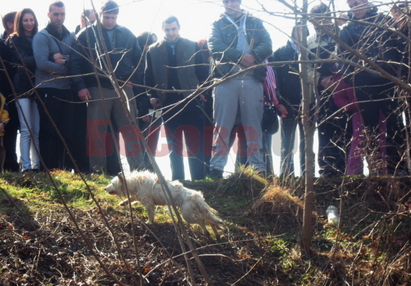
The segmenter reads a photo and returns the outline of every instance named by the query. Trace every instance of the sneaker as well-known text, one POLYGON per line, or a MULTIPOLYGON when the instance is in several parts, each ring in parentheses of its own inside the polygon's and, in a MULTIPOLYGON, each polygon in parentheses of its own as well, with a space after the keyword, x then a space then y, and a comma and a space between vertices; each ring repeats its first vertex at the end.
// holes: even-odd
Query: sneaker
POLYGON ((218 179, 222 179, 223 177, 223 171, 215 169, 211 169, 208 175, 209 178, 217 180, 218 179))

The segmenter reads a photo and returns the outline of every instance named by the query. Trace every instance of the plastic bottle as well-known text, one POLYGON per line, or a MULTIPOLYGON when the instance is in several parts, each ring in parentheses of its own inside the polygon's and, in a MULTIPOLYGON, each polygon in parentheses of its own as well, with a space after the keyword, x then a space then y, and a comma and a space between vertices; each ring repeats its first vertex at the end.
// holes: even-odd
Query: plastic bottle
POLYGON ((332 205, 330 205, 329 207, 328 205, 327 211, 326 209, 328 223, 332 225, 338 225, 340 220, 338 212, 338 208, 336 206, 332 205))

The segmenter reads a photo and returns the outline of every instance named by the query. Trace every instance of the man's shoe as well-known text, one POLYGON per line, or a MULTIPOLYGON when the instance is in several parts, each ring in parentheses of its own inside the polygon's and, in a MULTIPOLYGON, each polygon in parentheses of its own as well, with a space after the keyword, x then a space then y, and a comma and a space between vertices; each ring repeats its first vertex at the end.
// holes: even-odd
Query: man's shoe
POLYGON ((211 169, 208 176, 209 178, 217 180, 218 179, 222 179, 223 177, 223 171, 222 171, 215 169, 211 169))

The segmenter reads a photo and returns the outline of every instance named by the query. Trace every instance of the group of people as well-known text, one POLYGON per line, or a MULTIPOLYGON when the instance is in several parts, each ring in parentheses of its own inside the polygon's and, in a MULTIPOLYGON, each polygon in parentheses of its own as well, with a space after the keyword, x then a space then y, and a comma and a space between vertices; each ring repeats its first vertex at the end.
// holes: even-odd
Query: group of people
POLYGON ((27 8, 17 12, 8 14, 2 19, 6 30, 3 36, 4 40, 1 44, 1 53, 3 66, 1 82, 1 91, 7 97, 10 120, 6 127, 5 137, 7 138, 5 169, 10 171, 37 172, 42 168, 41 159, 44 163, 43 167, 50 169, 59 168, 73 168, 66 151, 70 148, 74 155, 77 150, 81 150, 81 145, 77 148, 77 142, 74 137, 74 112, 75 108, 73 104, 76 100, 72 93, 70 80, 67 76, 69 72, 66 63, 71 53, 71 46, 74 42, 74 34, 68 31, 63 25, 65 16, 64 3, 55 1, 50 7, 48 15, 51 20, 45 29, 39 31, 37 19, 32 9, 27 8), (20 129, 20 140, 21 168, 17 160, 16 151, 17 129, 20 129), (7 30, 10 25, 13 29, 7 30))
MULTIPOLYGON (((2 44, 2 59, 8 66, 7 75, 12 77, 11 89, 1 88, 7 97, 9 111, 15 106, 20 122, 21 172, 34 172, 44 168, 51 169, 78 168, 82 171, 110 173, 116 173, 117 150, 127 158, 130 169, 150 168, 151 162, 150 157, 156 153, 159 126, 163 124, 166 132, 173 180, 185 178, 183 157, 188 155, 191 178, 195 180, 204 179, 207 172, 221 177, 227 160, 229 148, 227 144, 229 136, 220 136, 225 128, 230 134, 238 115, 242 125, 251 127, 246 133, 250 163, 261 172, 265 172, 260 143, 262 139, 261 125, 263 102, 263 88, 261 82, 265 75, 265 69, 252 69, 240 76, 225 81, 225 77, 233 75, 237 72, 260 64, 272 53, 271 40, 261 21, 240 10, 240 1, 223 1, 227 13, 214 25, 213 34, 208 43, 212 55, 217 55, 220 63, 227 63, 226 67, 219 66, 219 71, 214 74, 217 81, 224 79, 214 91, 214 106, 210 108, 212 102, 211 91, 210 59, 206 59, 204 49, 197 43, 180 37, 180 25, 177 17, 169 16, 162 24, 164 39, 157 41, 156 36, 148 32, 135 37, 130 30, 116 23, 120 8, 115 1, 108 1, 103 5, 99 14, 99 20, 92 24, 92 14, 84 12, 84 27, 75 35, 64 26, 65 10, 63 2, 57 1, 50 4, 48 16, 50 20, 46 28, 38 32, 38 23, 33 11, 29 9, 20 10, 11 21, 13 28, 2 44), (204 143, 213 132, 211 126, 214 119, 216 124, 214 149, 204 143), (240 38, 239 44, 233 44, 234 34, 227 34, 224 28, 227 24, 240 38), (256 95, 256 100, 245 95, 249 93, 256 95), (147 144, 143 143, 141 134, 147 138, 147 144), (234 105, 235 109, 228 114, 224 110, 231 110, 234 105), (227 48, 230 52, 221 56, 227 48), (236 88, 235 93, 229 91, 236 88)), ((12 168, 5 164, 7 170, 17 171, 18 167, 12 168)), ((2 87, 7 85, 7 80, 2 80, 2 87)), ((11 121, 17 121, 11 114, 11 121)))
MULTIPOLYGON (((7 106, 10 119, 0 119, 0 134, 6 129, 0 145, 6 151, 4 167, 10 171, 34 172, 44 169, 75 169, 84 172, 116 174, 120 169, 120 154, 126 157, 130 170, 151 168, 157 149, 160 126, 165 129, 173 181, 185 179, 184 156, 188 157, 191 180, 200 180, 208 176, 215 179, 222 178, 235 134, 242 138, 242 163, 249 165, 262 175, 270 172, 265 154, 271 151, 262 127, 264 105, 274 105, 281 118, 281 176, 294 175, 292 155, 297 124, 303 139, 301 106, 302 96, 299 59, 302 49, 306 49, 310 62, 308 69, 313 117, 318 125, 320 174, 326 176, 361 174, 363 157, 369 149, 380 162, 378 174, 407 172, 404 156, 404 132, 398 100, 394 97, 394 85, 383 72, 396 77, 402 68, 388 63, 405 63, 405 41, 388 33, 388 29, 372 31, 368 22, 384 25, 390 21, 365 0, 347 0, 352 11, 338 35, 328 6, 323 4, 313 7, 310 14, 316 33, 307 38, 307 47, 302 46, 302 37, 308 33, 301 24, 296 25, 287 44, 273 52, 271 39, 261 20, 241 9, 241 0, 223 0, 224 12, 212 25, 210 38, 197 43, 180 36, 180 23, 176 17, 170 16, 161 23, 165 38, 158 40, 155 34, 145 32, 136 37, 130 30, 117 24, 120 8, 115 1, 106 1, 98 14, 92 10, 85 10, 75 35, 64 26, 65 6, 60 0, 49 5, 49 24, 39 32, 37 18, 30 8, 3 17, 5 31, 1 45, 1 91, 5 96, 1 111, 7 106), (17 129, 20 133, 21 168, 15 154, 17 129), (357 64, 351 66, 338 64, 338 56, 357 64), (367 32, 374 36, 370 43, 367 32), (382 45, 388 50, 381 53, 382 45)), ((305 168, 304 143, 302 139, 300 150, 302 174, 305 168)))
MULTIPOLYGON (((401 83, 397 87, 395 83, 402 82, 406 85, 409 70, 408 57, 409 49, 407 33, 401 37, 394 31, 407 27, 409 7, 407 3, 397 3, 393 9, 397 14, 392 18, 388 15, 377 12, 377 7, 365 0, 346 0, 351 11, 345 16, 336 18, 325 3, 311 7, 309 18, 315 29, 314 35, 308 35, 306 47, 301 45, 302 41, 303 29, 301 25, 296 26, 287 45, 274 52, 274 61, 296 61, 287 65, 280 65, 276 68, 278 91, 281 103, 287 107, 288 113, 282 120, 282 132, 281 175, 288 176, 294 172, 292 148, 293 149, 296 126, 299 125, 300 135, 300 154, 304 154, 305 145, 301 115, 301 101, 302 97, 300 67, 297 62, 303 48, 307 54, 307 70, 309 86, 309 92, 306 98, 311 104, 311 124, 318 124, 318 163, 320 176, 331 177, 345 175, 362 175, 364 158, 367 161, 370 175, 408 175, 406 145, 406 131, 403 121, 403 116, 410 112, 407 107, 407 91, 401 91, 401 83), (331 20, 337 20, 337 25, 331 20)), ((306 159, 302 155, 300 159, 301 173, 305 173, 306 159)))

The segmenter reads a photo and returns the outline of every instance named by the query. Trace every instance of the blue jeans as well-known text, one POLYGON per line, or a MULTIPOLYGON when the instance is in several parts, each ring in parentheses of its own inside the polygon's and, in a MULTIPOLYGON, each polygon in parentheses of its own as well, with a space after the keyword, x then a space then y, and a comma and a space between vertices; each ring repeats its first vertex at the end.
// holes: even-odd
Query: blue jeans
POLYGON ((39 146, 39 141, 40 119, 39 113, 36 101, 34 97, 30 97, 28 98, 19 98, 17 101, 17 108, 19 117, 20 125, 20 149, 22 165, 22 171, 30 169, 40 169, 39 146))

